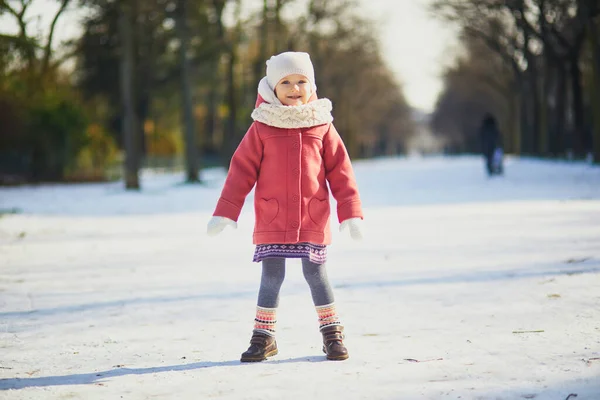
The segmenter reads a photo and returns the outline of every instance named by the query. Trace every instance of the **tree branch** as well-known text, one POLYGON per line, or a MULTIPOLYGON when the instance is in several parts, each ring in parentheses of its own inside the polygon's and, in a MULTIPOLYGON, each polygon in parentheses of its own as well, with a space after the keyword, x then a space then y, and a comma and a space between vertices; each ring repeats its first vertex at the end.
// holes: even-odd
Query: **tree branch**
POLYGON ((20 35, 24 37, 26 36, 26 23, 24 19, 24 15, 29 4, 27 1, 21 1, 22 7, 21 12, 19 12, 8 4, 8 2, 4 0, 0 0, 0 9, 6 10, 9 14, 13 15, 16 19, 20 29, 20 35))
POLYGON ((15 9, 10 6, 6 0, 0 0, 0 9, 3 9, 7 11, 14 16, 18 18, 18 14, 15 9))
POLYGON ((62 0, 61 5, 59 9, 56 13, 52 21, 49 32, 45 47, 44 52, 41 71, 42 76, 45 74, 49 66, 50 59, 52 51, 52 45, 53 37, 57 21, 61 15, 65 10, 71 0, 62 0))
POLYGON ((509 64, 515 73, 522 73, 522 72, 513 56, 509 54, 503 46, 494 38, 483 32, 472 27, 464 27, 465 32, 470 35, 481 40, 492 50, 499 54, 503 60, 509 64))
POLYGON ((21 10, 19 11, 9 5, 6 0, 0 0, 0 7, 7 11, 16 18, 18 24, 20 29, 19 36, 19 44, 21 45, 27 60, 29 69, 33 71, 35 60, 35 47, 36 47, 34 39, 29 37, 27 33, 27 23, 25 20, 25 14, 31 2, 30 0, 21 0, 21 10))

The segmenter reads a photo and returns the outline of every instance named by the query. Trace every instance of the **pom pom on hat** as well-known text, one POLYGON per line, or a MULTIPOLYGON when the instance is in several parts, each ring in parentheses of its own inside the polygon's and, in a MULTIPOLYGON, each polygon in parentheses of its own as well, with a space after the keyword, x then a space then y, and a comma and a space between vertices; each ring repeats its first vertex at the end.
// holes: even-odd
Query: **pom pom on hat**
POLYGON ((309 54, 304 52, 285 52, 280 54, 272 56, 267 62, 266 75, 267 81, 270 87, 274 90, 278 82, 287 75, 298 74, 306 76, 310 82, 314 93, 316 90, 316 86, 314 74, 314 69, 309 54))

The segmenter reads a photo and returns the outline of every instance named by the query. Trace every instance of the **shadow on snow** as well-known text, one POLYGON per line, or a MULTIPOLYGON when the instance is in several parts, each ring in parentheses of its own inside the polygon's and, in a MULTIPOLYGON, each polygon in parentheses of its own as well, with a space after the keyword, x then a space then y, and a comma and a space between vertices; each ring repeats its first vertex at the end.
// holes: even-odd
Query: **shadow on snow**
MULTIPOLYGON (((9 378, 0 380, 0 390, 21 389, 32 387, 42 387, 71 385, 94 384, 100 383, 107 379, 130 375, 138 375, 196 370, 209 368, 239 366, 250 365, 236 360, 213 362, 211 361, 198 362, 192 363, 157 367, 139 368, 117 368, 100 372, 31 378, 9 378)), ((312 363, 323 362, 327 361, 325 356, 314 356, 310 357, 301 357, 277 360, 273 359, 261 362, 264 364, 282 364, 308 362, 312 363)))

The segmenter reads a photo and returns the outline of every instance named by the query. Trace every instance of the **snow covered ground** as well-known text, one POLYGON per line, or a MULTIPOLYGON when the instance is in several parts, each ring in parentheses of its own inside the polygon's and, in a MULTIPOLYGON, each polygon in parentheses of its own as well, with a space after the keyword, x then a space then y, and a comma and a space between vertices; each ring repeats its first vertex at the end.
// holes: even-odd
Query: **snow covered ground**
POLYGON ((339 363, 324 360, 314 309, 298 263, 289 261, 278 317, 279 355, 264 363, 242 364, 237 360, 250 339, 261 267, 251 262, 252 205, 247 203, 236 230, 227 230, 215 238, 206 237, 205 228, 225 177, 222 170, 204 171, 205 186, 186 186, 179 175, 144 175, 141 193, 125 193, 120 183, 0 188, 0 295, 0 399, 466 399, 537 399, 600 400, 600 168, 585 165, 509 158, 504 178, 487 179, 479 157, 358 161, 355 166, 365 208, 365 239, 358 243, 334 229, 328 264, 339 310, 346 329, 350 359, 339 363))

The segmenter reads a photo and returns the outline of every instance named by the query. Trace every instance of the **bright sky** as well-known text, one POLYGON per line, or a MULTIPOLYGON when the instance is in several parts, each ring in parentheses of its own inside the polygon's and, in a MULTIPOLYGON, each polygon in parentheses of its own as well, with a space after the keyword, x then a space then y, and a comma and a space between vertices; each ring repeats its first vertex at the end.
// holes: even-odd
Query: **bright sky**
MULTIPOLYGON (((432 111, 442 86, 440 79, 443 66, 451 60, 450 49, 454 47, 456 35, 453 31, 427 13, 427 6, 432 0, 359 0, 366 16, 377 21, 384 58, 399 81, 403 84, 405 95, 410 104, 425 111, 432 111)), ((33 17, 31 23, 33 27, 47 27, 57 7, 57 2, 49 0, 34 0, 29 16, 33 17)), ((60 20, 55 32, 55 44, 78 34, 80 28, 77 24, 77 11, 70 11, 60 20)), ((0 19, 0 32, 13 32, 17 29, 12 17, 5 16, 0 19)), ((249 8, 261 8, 262 0, 244 0, 249 8)))
POLYGON ((432 111, 438 95, 442 89, 441 75, 443 71, 443 67, 453 60, 451 50, 456 44, 456 32, 436 19, 428 13, 427 7, 431 0, 360 0, 362 6, 368 16, 378 22, 379 34, 383 55, 389 66, 403 85, 406 98, 412 106, 427 111, 432 111))

